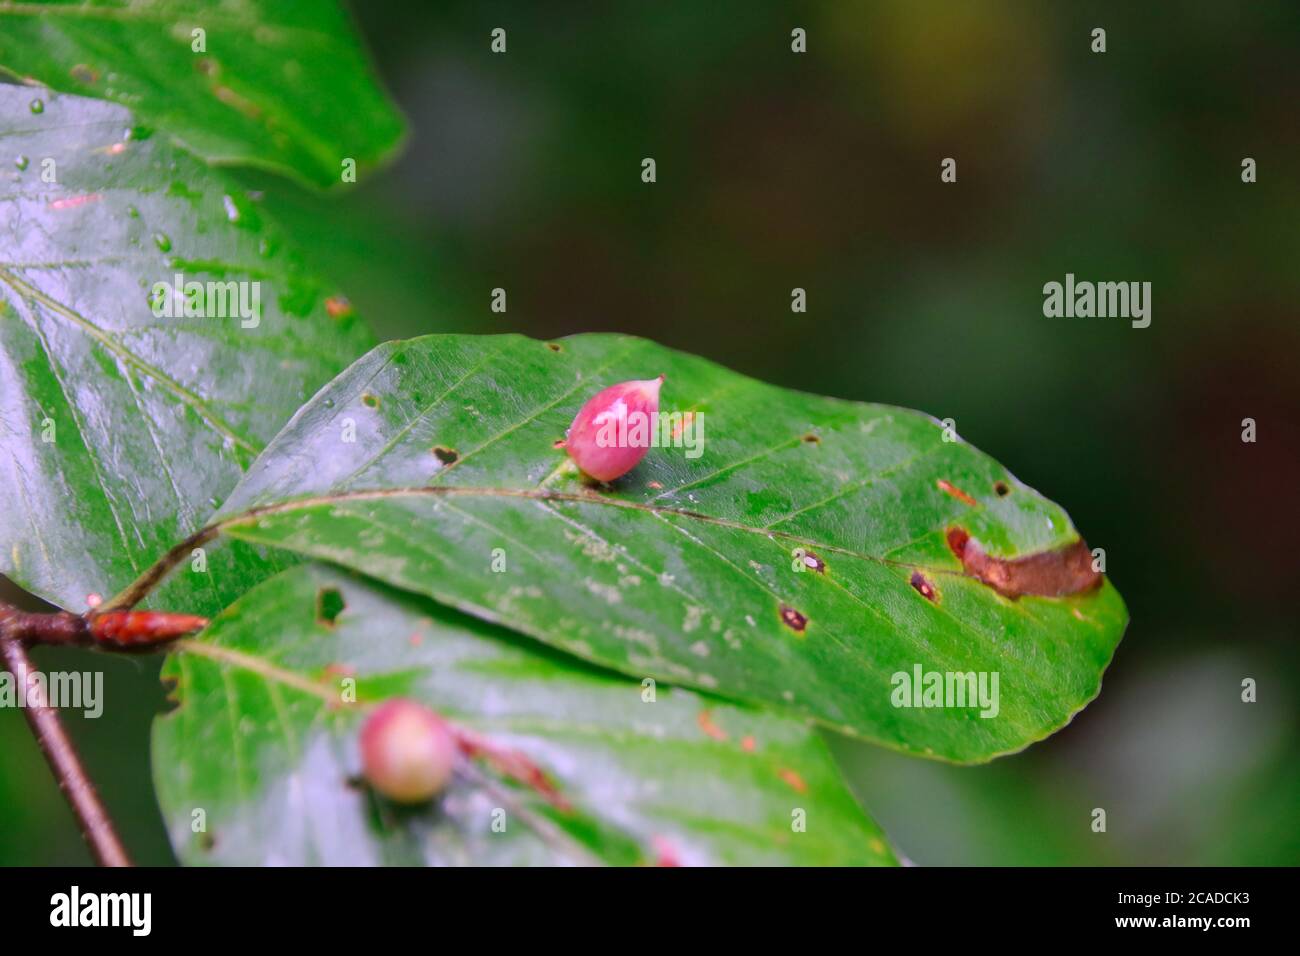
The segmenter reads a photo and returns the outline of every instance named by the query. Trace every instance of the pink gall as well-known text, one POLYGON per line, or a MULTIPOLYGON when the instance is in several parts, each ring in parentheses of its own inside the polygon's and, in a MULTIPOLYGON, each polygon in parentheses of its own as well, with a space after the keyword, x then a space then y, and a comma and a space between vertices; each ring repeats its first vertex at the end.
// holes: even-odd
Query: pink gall
POLYGON ((610 386, 596 393, 581 407, 567 433, 565 448, 570 457, 585 474, 601 482, 612 481, 631 471, 645 455, 653 440, 660 393, 664 375, 654 379, 629 381, 610 386))
POLYGON ((451 728, 434 711, 412 700, 397 697, 380 705, 366 718, 360 733, 360 747, 364 776, 375 791, 398 803, 410 804, 427 801, 442 792, 450 780, 454 769, 457 747, 451 728))

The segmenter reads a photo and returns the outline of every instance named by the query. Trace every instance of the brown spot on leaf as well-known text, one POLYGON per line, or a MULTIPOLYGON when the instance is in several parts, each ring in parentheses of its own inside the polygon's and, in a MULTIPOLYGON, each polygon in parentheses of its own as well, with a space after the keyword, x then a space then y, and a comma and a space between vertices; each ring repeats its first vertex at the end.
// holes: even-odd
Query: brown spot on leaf
POLYGON ((456 450, 443 446, 436 446, 431 450, 435 457, 445 466, 449 466, 457 462, 459 458, 459 454, 456 450))
POLYGON ((947 530, 947 541, 950 548, 961 561, 965 572, 1006 597, 1014 598, 1025 594, 1053 597, 1084 592, 1100 586, 1103 576, 1093 569, 1091 552, 1082 538, 1057 550, 1040 552, 1013 559, 1004 559, 991 556, 964 529, 954 527, 947 530))
POLYGON ((780 768, 777 775, 786 783, 799 793, 806 793, 808 788, 805 782, 799 774, 792 770, 787 768, 780 768))
POLYGON ((219 101, 252 119, 260 119, 262 111, 258 105, 227 86, 219 85, 212 88, 212 93, 219 101))
POLYGON ((379 398, 371 393, 366 392, 362 395, 361 399, 363 404, 367 407, 373 409, 377 409, 380 404, 379 398))
POLYGON ((556 449, 561 449, 566 447, 566 441, 563 437, 554 441, 552 447, 556 449))
POLYGON ((196 841, 199 848, 205 852, 210 852, 216 847, 216 836, 209 832, 204 831, 197 834, 196 841))
POLYGON ((500 746, 490 740, 456 724, 448 724, 459 750, 466 757, 483 759, 499 773, 503 774, 531 789, 561 812, 568 813, 572 811, 572 806, 560 792, 545 770, 521 751, 500 746))
POLYGON ((997 496, 1004 497, 1008 495, 1011 489, 1006 482, 1000 480, 994 483, 994 489, 997 496))
POLYGON ((802 560, 806 567, 819 573, 825 574, 826 569, 826 565, 823 559, 816 554, 804 548, 802 560))
POLYGON ((728 740, 728 734, 712 721, 711 712, 708 708, 699 712, 697 716, 697 722, 702 731, 713 740, 724 741, 728 740))
POLYGON ((353 315, 353 307, 349 300, 344 296, 332 296, 326 299, 325 305, 327 313, 331 318, 344 318, 353 315))
POLYGON ((695 411, 687 411, 682 416, 680 420, 675 423, 670 437, 675 441, 679 439, 684 430, 692 423, 695 415, 695 411))
POLYGON ((910 582, 911 586, 925 598, 933 603, 938 603, 938 594, 932 583, 919 571, 914 571, 911 577, 910 582))
POLYGON ((821 440, 818 435, 812 433, 808 433, 802 436, 802 442, 813 444, 818 444, 821 440))
POLYGON ((780 616, 783 623, 788 627, 798 633, 803 633, 806 629, 808 621, 807 616, 787 605, 780 606, 780 616))
POLYGON ((86 204, 100 201, 104 197, 98 193, 89 193, 58 199, 49 203, 50 210, 62 210, 77 207, 86 204))
POLYGON ((936 483, 938 488, 952 497, 968 505, 973 506, 977 505, 977 501, 968 494, 955 486, 950 482, 944 479, 938 479, 936 483))
POLYGON ((99 74, 92 68, 85 64, 76 64, 70 70, 70 75, 77 82, 88 85, 97 82, 99 78, 99 74))
POLYGON ((552 342, 548 342, 547 346, 550 350, 554 352, 558 352, 562 351, 562 347, 557 343, 552 342))

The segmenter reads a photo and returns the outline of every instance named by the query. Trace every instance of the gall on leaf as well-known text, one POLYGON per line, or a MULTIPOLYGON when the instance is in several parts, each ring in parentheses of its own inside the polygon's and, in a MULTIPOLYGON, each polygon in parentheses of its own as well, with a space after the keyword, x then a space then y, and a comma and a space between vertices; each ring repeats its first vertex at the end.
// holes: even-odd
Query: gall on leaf
POLYGON ((430 709, 410 699, 394 698, 380 705, 367 717, 361 729, 359 742, 364 776, 375 791, 398 803, 413 804, 430 800, 445 789, 453 773, 457 747, 452 731, 443 719, 430 709))
POLYGON ((607 387, 594 395, 581 407, 568 430, 565 447, 569 456, 585 474, 598 481, 609 482, 623 476, 639 463, 652 443, 659 404, 659 392, 665 377, 661 374, 657 379, 628 381, 607 387))

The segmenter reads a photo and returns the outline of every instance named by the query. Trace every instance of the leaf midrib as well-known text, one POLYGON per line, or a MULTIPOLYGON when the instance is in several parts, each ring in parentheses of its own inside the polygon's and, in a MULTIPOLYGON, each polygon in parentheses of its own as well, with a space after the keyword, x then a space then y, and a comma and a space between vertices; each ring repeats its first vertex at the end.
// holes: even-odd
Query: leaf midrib
MULTIPOLYGON (((138 603, 166 573, 176 566, 192 547, 211 540, 227 529, 267 516, 355 501, 419 497, 495 497, 598 505, 632 510, 661 517, 676 516, 768 538, 773 537, 874 563, 959 578, 972 578, 961 569, 946 568, 882 557, 780 530, 769 530, 692 510, 587 494, 555 491, 542 488, 507 488, 476 486, 412 486, 380 489, 360 489, 291 499, 267 505, 255 506, 208 524, 177 544, 161 557, 134 582, 103 606, 103 610, 126 608, 138 603)), ((1004 605, 1028 614, 1014 602, 1003 600, 1004 605)))

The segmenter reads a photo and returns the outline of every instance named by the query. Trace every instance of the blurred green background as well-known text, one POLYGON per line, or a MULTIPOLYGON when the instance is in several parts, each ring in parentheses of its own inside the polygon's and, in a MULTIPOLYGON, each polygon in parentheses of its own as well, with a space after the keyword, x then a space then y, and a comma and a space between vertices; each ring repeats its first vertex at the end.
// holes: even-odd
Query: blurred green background
MULTIPOLYGON (((787 387, 908 406, 955 419, 961 434, 1068 509, 1127 601, 1133 618, 1097 700, 1050 740, 983 767, 958 769, 842 740, 832 742, 863 801, 907 857, 920 864, 1300 864, 1300 658, 1294 613, 1300 484, 1300 9, 1295 3, 1047 4, 1028 2, 624 3, 569 10, 528 2, 415 4, 366 0, 354 12, 412 133, 398 163, 348 192, 317 197, 269 176, 244 174, 385 339, 438 331, 516 331, 547 337, 597 329, 643 334, 787 387), (1153 283, 1153 325, 1140 331, 1120 319, 1045 319, 1041 287, 1069 272, 1083 279, 1153 283), (791 28, 808 30, 808 54, 790 53, 791 28), (790 313, 790 289, 807 289, 808 314, 790 313), (508 54, 488 51, 492 28, 508 30, 508 54), (490 291, 507 288, 509 312, 490 312, 490 291), (942 158, 957 159, 958 183, 940 183, 942 158), (640 160, 655 157, 659 182, 641 183, 640 160), (1107 53, 1089 52, 1092 28, 1107 29, 1107 53), (1241 183, 1241 160, 1257 159, 1258 183, 1241 183), (1240 702, 1244 677, 1258 681, 1258 703, 1240 702), (1091 832, 1092 808, 1106 808, 1108 833, 1091 832), (1239 440, 1246 416, 1258 420, 1258 443, 1239 440)), ((41 669, 104 668, 109 709, 103 720, 67 719, 138 861, 172 862, 149 781, 149 721, 164 705, 155 660, 40 650, 41 669)), ((0 710, 0 864, 89 862, 74 823, 17 711, 0 710)))

